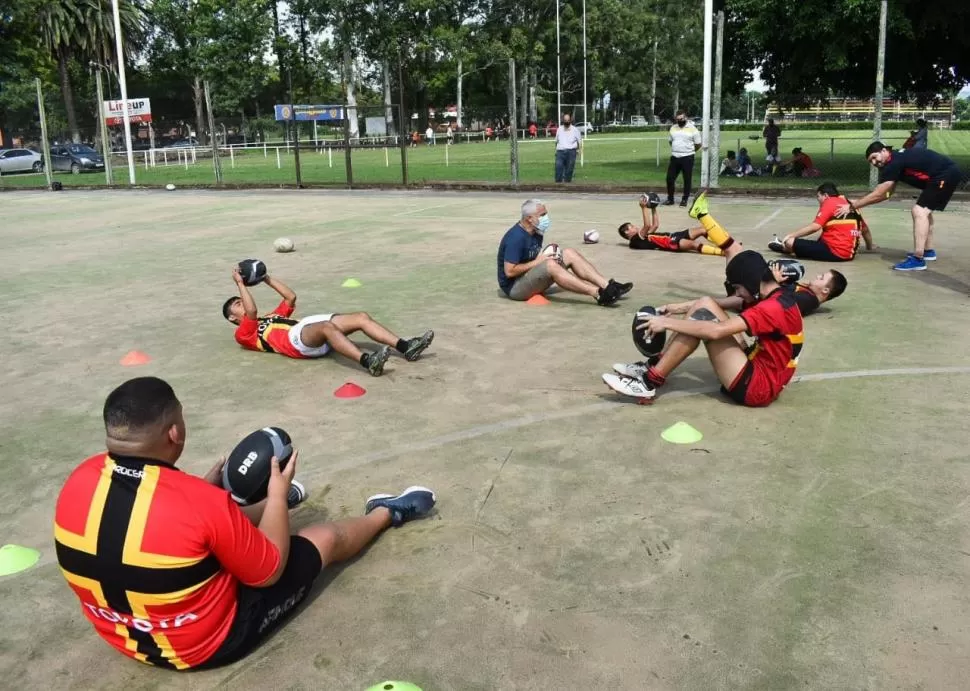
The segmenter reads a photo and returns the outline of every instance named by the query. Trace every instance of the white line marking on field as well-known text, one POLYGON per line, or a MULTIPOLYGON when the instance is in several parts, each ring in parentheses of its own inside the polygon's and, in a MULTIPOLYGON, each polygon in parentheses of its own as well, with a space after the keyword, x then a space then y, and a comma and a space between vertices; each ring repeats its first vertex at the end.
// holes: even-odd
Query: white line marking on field
POLYGON ((767 217, 763 219, 754 226, 755 230, 759 229, 763 227, 769 223, 774 219, 781 213, 782 209, 778 208, 771 214, 767 217))
POLYGON ((445 207, 455 206, 458 202, 453 201, 453 202, 429 206, 416 209, 412 209, 394 214, 393 217, 399 217, 407 215, 445 207))
MULTIPOLYGON (((489 424, 476 426, 417 442, 349 458, 328 466, 326 472, 349 469, 405 455, 421 452, 459 442, 466 441, 494 433, 516 429, 539 423, 543 423, 591 414, 613 409, 619 406, 630 406, 630 402, 618 400, 594 403, 556 411, 530 414, 489 424)), ((807 382, 874 377, 921 376, 940 374, 970 374, 970 367, 931 367, 927 368, 899 368, 880 370, 859 370, 811 374, 796 377, 792 380, 791 385, 807 382)), ((719 391, 720 386, 706 386, 701 388, 673 391, 662 395, 661 401, 707 394, 719 391)))

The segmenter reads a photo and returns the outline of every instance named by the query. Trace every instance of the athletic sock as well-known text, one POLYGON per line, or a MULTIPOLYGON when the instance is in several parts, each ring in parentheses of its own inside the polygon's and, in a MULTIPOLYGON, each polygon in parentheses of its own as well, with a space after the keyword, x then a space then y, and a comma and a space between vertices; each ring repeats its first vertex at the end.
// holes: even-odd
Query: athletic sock
POLYGON ((369 364, 369 360, 370 358, 368 353, 362 353, 359 360, 359 364, 364 368, 368 368, 369 364))
POLYGON ((732 245, 735 240, 723 228, 720 224, 707 213, 698 219, 707 232, 707 238, 721 249, 726 249, 732 245))
POLYGON ((404 354, 408 351, 409 343, 406 339, 398 339, 397 343, 395 346, 395 348, 399 353, 404 354))
POLYGON ((650 366, 646 374, 646 378, 649 383, 656 387, 664 386, 666 380, 665 376, 660 373, 654 366, 650 366))
POLYGON ((718 256, 722 256, 725 254, 721 248, 706 244, 701 246, 700 251, 702 254, 718 256))

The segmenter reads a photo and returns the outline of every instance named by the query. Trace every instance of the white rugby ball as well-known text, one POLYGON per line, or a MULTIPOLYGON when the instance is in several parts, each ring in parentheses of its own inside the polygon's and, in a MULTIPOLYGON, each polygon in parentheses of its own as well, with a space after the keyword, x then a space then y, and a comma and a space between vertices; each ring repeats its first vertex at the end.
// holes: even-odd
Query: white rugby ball
POLYGON ((541 255, 552 257, 556 256, 560 254, 560 249, 558 244, 552 243, 543 248, 541 251, 541 255))
POLYGON ((174 191, 176 188, 176 186, 174 184, 170 183, 166 185, 166 190, 170 191, 174 191))
POLYGON ((599 242, 600 238, 600 232, 594 229, 584 231, 583 240, 584 244, 595 244, 599 242))
POLYGON ((273 245, 276 252, 286 253, 294 251, 295 247, 293 241, 288 238, 282 237, 275 240, 273 245))

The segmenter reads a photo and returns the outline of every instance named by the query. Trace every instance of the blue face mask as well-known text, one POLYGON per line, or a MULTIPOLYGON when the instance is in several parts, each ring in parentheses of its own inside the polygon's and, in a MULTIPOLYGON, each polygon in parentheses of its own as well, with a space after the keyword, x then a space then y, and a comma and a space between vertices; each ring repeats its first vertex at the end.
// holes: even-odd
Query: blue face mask
POLYGON ((548 213, 542 215, 539 219, 537 226, 537 231, 541 236, 550 228, 551 222, 548 213))

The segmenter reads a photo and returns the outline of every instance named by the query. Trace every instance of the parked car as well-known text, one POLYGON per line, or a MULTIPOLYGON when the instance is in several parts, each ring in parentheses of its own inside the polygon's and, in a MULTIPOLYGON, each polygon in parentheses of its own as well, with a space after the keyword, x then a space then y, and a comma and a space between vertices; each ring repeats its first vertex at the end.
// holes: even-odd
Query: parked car
POLYGON ((585 135, 588 135, 597 131, 596 126, 590 123, 582 122, 578 122, 574 124, 576 128, 585 135))
POLYGON ((44 163, 41 154, 28 149, 18 149, 0 150, 0 174, 9 174, 19 172, 42 172, 44 168, 44 163))
POLYGON ((51 165, 53 171, 69 171, 74 174, 79 174, 83 171, 103 171, 105 167, 104 158, 100 153, 88 146, 80 144, 57 145, 51 148, 51 165))
POLYGON ((195 148, 200 146, 198 141, 195 137, 190 137, 185 139, 179 140, 166 145, 164 148, 195 148))

